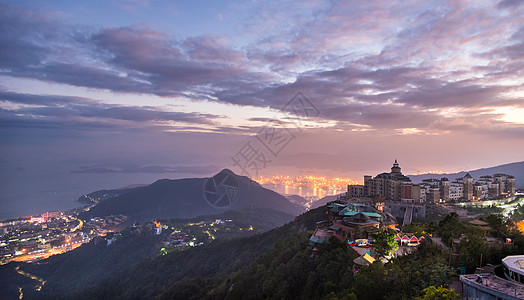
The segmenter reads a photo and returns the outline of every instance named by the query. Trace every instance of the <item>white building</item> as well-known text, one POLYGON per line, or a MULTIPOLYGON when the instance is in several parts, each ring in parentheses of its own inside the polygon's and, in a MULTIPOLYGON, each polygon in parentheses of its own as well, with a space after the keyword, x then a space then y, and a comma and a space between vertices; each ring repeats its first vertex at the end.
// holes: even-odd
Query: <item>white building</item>
POLYGON ((450 188, 449 199, 453 201, 457 201, 462 198, 463 198, 464 194, 463 193, 463 183, 461 182, 455 181, 450 183, 450 188))

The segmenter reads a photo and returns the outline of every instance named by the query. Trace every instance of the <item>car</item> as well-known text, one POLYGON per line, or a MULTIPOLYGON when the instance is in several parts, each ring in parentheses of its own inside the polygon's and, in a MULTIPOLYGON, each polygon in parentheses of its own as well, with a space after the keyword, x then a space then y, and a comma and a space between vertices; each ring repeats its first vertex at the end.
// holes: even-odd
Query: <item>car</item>
POLYGON ((359 247, 369 247, 369 244, 367 239, 359 239, 361 240, 356 240, 356 246, 359 247))

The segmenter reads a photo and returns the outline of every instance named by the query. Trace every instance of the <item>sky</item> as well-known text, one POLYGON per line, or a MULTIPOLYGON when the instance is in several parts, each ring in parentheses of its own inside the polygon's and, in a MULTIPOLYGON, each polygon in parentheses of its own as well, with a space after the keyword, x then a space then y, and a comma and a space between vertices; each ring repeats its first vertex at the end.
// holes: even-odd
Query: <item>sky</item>
MULTIPOLYGON (((2 201, 8 201, 6 194, 19 199, 32 182, 56 185, 49 190, 57 192, 68 178, 89 175, 112 188, 124 178, 131 184, 167 177, 204 177, 226 168, 253 176, 304 175, 343 176, 361 180, 362 175, 387 171, 397 158, 405 174, 430 171, 455 172, 524 160, 524 4, 523 0, 483 1, 370 1, 164 1, 146 0, 106 1, 34 1, 0 1, 0 172, 2 201)), ((93 183, 89 188, 103 187, 93 183)))

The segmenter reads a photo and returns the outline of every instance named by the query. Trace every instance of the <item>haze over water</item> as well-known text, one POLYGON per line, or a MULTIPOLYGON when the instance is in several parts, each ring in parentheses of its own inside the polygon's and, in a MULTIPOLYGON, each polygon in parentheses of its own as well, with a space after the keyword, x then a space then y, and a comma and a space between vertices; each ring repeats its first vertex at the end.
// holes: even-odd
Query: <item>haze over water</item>
POLYGON ((71 173, 69 168, 61 168, 55 165, 47 169, 36 172, 32 170, 9 169, 5 172, 0 172, 0 213, 0 220, 40 214, 47 211, 65 210, 85 205, 75 201, 82 195, 103 189, 114 189, 136 184, 149 184, 159 179, 166 178, 174 179, 188 177, 197 177, 193 174, 167 173, 158 174, 154 173, 102 173, 98 174, 86 173, 71 173))

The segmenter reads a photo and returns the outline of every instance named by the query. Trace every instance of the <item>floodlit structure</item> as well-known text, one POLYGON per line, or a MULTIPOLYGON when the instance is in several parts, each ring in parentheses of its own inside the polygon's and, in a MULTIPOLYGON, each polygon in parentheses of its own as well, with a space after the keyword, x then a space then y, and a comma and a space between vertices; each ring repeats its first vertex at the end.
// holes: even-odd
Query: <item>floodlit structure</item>
POLYGON ((413 187, 411 180, 406 176, 402 174, 401 169, 396 159, 389 173, 385 172, 373 177, 368 175, 364 176, 364 185, 348 185, 348 196, 353 198, 382 196, 387 200, 401 201, 411 202, 418 201, 420 197, 420 190, 413 187))
POLYGON ((419 184, 413 184, 410 178, 401 174, 401 169, 396 159, 389 173, 381 173, 374 177, 365 174, 363 185, 348 185, 346 196, 348 198, 372 197, 381 196, 387 200, 405 203, 439 203, 451 201, 457 202, 462 201, 475 201, 515 194, 515 180, 514 176, 505 174, 498 174, 481 176, 479 180, 476 180, 468 173, 464 176, 451 181, 447 178, 435 179, 425 179, 419 184))

